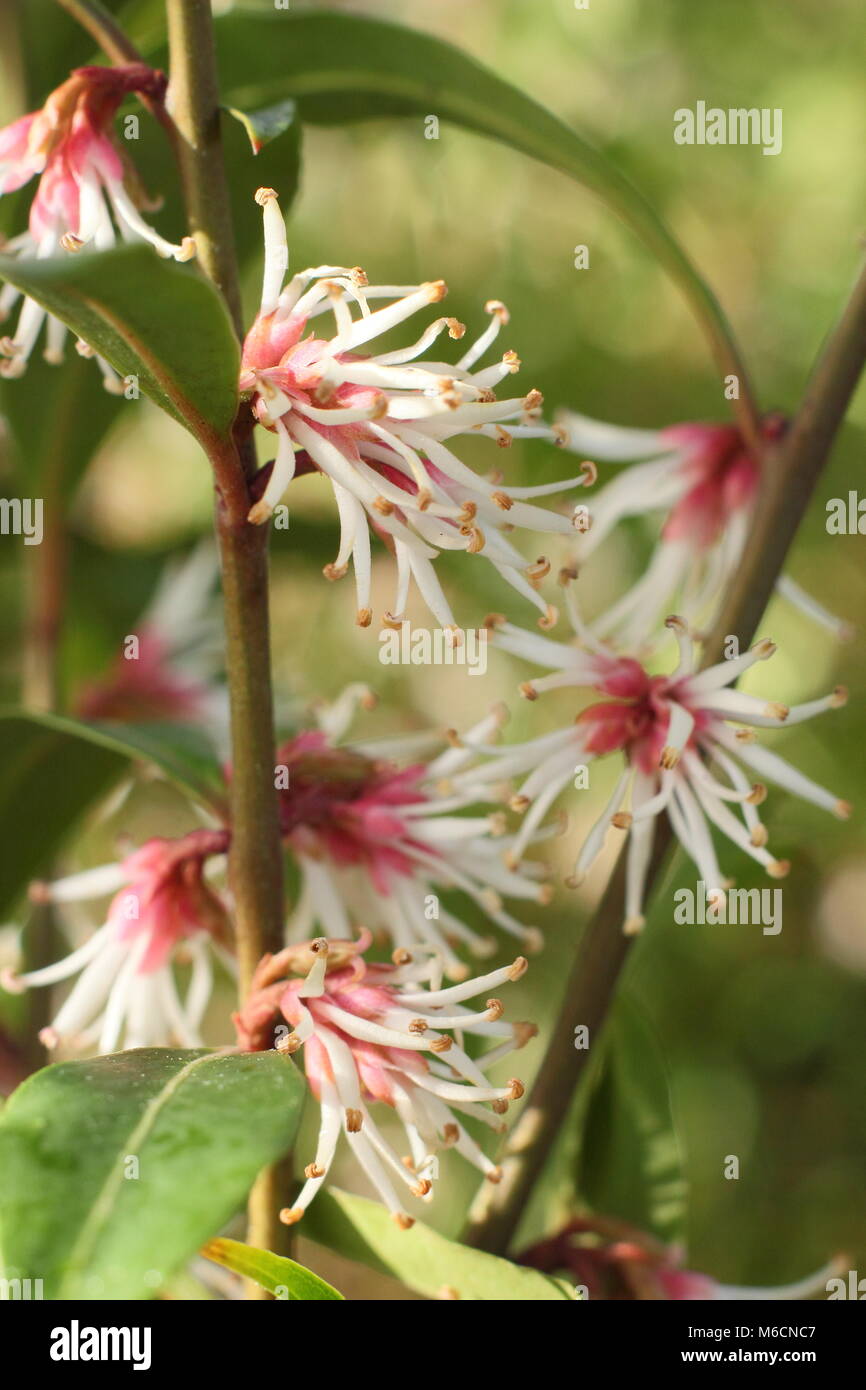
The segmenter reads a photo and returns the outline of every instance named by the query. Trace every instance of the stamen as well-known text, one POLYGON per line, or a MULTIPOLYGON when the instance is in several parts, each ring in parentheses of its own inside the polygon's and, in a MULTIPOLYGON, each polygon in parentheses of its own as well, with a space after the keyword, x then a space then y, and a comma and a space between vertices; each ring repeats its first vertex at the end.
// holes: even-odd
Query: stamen
POLYGON ((551 568, 550 561, 544 556, 540 556, 536 561, 525 569, 526 576, 534 588, 538 588, 540 584, 549 573, 551 568))
POLYGON ((785 721, 790 713, 789 707, 778 702, 769 702, 764 709, 766 716, 781 721, 785 721))
POLYGON ((583 486, 589 487, 593 485, 597 482, 598 474, 598 469, 596 464, 590 460, 583 460, 580 465, 580 469, 583 480, 583 486))
POLYGON ((260 314, 267 315, 276 309, 285 276, 288 268, 289 256, 285 225, 279 205, 276 190, 262 186, 255 194, 255 200, 263 211, 264 244, 265 248, 263 277, 260 308, 260 314))

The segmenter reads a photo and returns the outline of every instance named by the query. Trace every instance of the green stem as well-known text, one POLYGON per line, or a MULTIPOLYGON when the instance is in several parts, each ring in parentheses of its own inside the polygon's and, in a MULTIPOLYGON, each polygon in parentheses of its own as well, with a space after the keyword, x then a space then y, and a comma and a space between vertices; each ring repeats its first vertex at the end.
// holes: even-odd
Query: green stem
MULTIPOLYGON (((751 643, 866 363, 866 272, 863 268, 843 314, 815 364, 801 404, 786 439, 765 458, 761 490, 742 561, 703 653, 704 666, 721 658, 726 637, 736 635, 742 648, 751 643)), ((587 1024, 594 1044, 609 1012, 632 941, 623 934, 624 863, 621 857, 594 916, 581 936, 561 1009, 536 1080, 505 1151, 502 1183, 485 1190, 472 1213, 466 1238, 470 1245, 495 1253, 507 1252, 535 1183, 542 1171, 588 1064, 591 1049, 575 1050, 575 1028, 587 1024)), ((667 820, 658 825, 646 892, 648 899, 665 861, 673 838, 667 820)))
MULTIPOLYGON (((284 943, 283 866, 275 776, 274 724, 270 660, 267 545, 267 530, 237 519, 218 501, 215 510, 215 523, 220 551, 222 591, 226 639, 226 665, 231 715, 232 770, 230 792, 231 827, 230 874, 234 901, 241 998, 245 997, 256 966, 264 953, 280 951, 284 943)), ((234 468, 241 469, 238 453, 234 453, 234 468)))
MULTIPOLYGON (((268 611, 267 529, 250 525, 245 518, 251 500, 246 485, 256 466, 250 434, 237 434, 213 449, 211 458, 217 487, 216 528, 221 558, 232 745, 230 878, 235 907, 241 998, 245 997, 254 967, 264 953, 281 949, 284 933, 282 852, 274 774, 275 758, 268 611)), ((201 265, 225 296, 239 335, 242 329, 239 281, 220 129, 220 102, 210 0, 167 0, 172 105, 179 136, 178 152, 188 214, 201 265)), ((258 1181, 251 1197, 249 1240, 254 1245, 286 1254, 290 1231, 278 1221, 281 1188, 285 1193, 286 1174, 269 1169, 258 1181)), ((248 1286, 250 1298, 268 1297, 258 1286, 248 1286)))
POLYGON ((167 0, 168 35, 171 58, 171 102, 182 137, 178 151, 191 231, 195 238, 198 260, 225 297, 239 337, 243 331, 239 281, 229 191, 222 151, 220 94, 210 0, 167 0))

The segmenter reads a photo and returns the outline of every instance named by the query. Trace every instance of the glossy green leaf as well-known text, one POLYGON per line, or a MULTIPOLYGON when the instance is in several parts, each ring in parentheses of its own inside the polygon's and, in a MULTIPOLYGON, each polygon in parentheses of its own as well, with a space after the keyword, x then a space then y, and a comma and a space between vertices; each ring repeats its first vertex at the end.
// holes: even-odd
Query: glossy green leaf
POLYGON ((217 1238, 207 1243, 200 1252, 203 1256, 246 1278, 250 1279, 274 1295, 277 1300, 306 1301, 343 1300, 343 1295, 308 1269, 292 1260, 227 1238, 217 1238))
POLYGON ((398 1229, 387 1210, 379 1203, 331 1188, 319 1194, 304 1219, 304 1234, 345 1257, 392 1276, 414 1291, 430 1298, 457 1297, 462 1300, 503 1301, 574 1300, 569 1284, 460 1244, 417 1222, 410 1230, 398 1229))
POLYGON ((0 1274, 7 1278, 42 1278, 45 1298, 133 1300, 151 1297, 241 1206, 259 1170, 285 1153, 292 1141, 305 1095, 304 1081, 296 1067, 277 1053, 236 1054, 166 1049, 141 1049, 92 1060, 55 1064, 34 1075, 15 1092, 0 1117, 0 1274))
POLYGON ((330 125, 377 116, 436 116, 502 142, 570 176, 597 194, 639 235, 680 286, 707 329, 720 361, 730 366, 735 359, 732 336, 717 301, 681 247, 649 203, 619 170, 582 136, 538 102, 454 46, 430 34, 363 15, 328 12, 267 11, 225 14, 216 24, 223 76, 234 106, 248 107, 295 98, 303 120, 330 125))
POLYGON ((605 1046, 606 1052, 586 1113, 579 1161, 578 1188, 583 1199, 600 1215, 618 1217, 667 1241, 683 1239, 688 1190, 674 1118, 665 1064, 654 1032, 637 1006, 625 995, 616 1004, 605 1046))
POLYGON ((201 730, 188 726, 90 724, 58 716, 11 711, 0 712, 0 830, 5 850, 0 859, 0 914, 9 910, 32 877, 48 870, 56 853, 74 829, 82 814, 128 770, 131 763, 142 761, 158 766, 170 780, 220 813, 225 793, 218 761, 201 730))
POLYGON ((0 256, 0 279, 6 280, 43 305, 106 358, 122 377, 135 376, 141 390, 194 434, 206 448, 229 431, 236 411, 239 349, 226 308, 217 292, 194 266, 184 267, 159 258, 150 247, 141 244, 124 246, 100 253, 85 252, 39 261, 0 256))

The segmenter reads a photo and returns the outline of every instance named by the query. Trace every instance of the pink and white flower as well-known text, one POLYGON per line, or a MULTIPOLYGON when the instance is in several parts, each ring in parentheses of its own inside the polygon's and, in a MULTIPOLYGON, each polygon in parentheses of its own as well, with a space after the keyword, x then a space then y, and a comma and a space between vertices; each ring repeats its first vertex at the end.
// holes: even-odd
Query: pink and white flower
POLYGON ((214 680, 223 660, 223 641, 216 596, 219 568, 215 548, 210 540, 197 546, 185 557, 166 565, 151 601, 132 632, 124 638, 123 651, 103 678, 89 683, 77 696, 75 713, 86 719, 140 722, 163 721, 204 725, 223 754, 228 752, 228 703, 225 688, 214 680))
MULTIPOLYGON (((750 454, 736 425, 684 423, 656 431, 618 427, 566 410, 558 416, 570 450, 610 464, 638 461, 599 490, 594 499, 591 528, 575 540, 574 559, 582 565, 621 521, 631 516, 664 516, 658 544, 642 577, 591 625, 596 636, 629 653, 651 650, 645 634, 653 632, 662 613, 675 609, 693 626, 710 627, 723 590, 741 561, 755 505, 761 464, 750 454)), ((850 626, 830 613, 788 576, 780 577, 776 591, 800 611, 841 638, 850 636, 850 626)), ((787 424, 781 415, 767 415, 761 428, 769 446, 783 436, 787 424)))
POLYGON ((725 1285, 704 1274, 683 1268, 683 1253, 679 1248, 666 1246, 647 1233, 614 1218, 594 1215, 574 1218, 561 1231, 533 1245, 519 1257, 519 1262, 548 1274, 568 1277, 587 1291, 590 1300, 623 1301, 789 1301, 805 1299, 827 1292, 828 1282, 843 1271, 846 1261, 840 1255, 806 1278, 778 1287, 752 1287, 725 1285))
POLYGON ((403 1187, 414 1197, 430 1199, 437 1174, 436 1151, 452 1148, 495 1183, 502 1173, 466 1130, 461 1117, 467 1114, 502 1132, 501 1116, 525 1089, 516 1077, 503 1085, 492 1084, 486 1072, 493 1063, 534 1036, 534 1025, 504 1022, 502 1001, 490 996, 482 1012, 474 1012, 464 1002, 520 978, 527 964, 524 958, 476 979, 440 988, 435 960, 424 952, 395 951, 393 964, 372 964, 363 959, 370 940, 368 932, 358 942, 314 940, 261 960, 249 999, 235 1019, 242 1049, 263 1050, 274 1045, 289 1055, 303 1048, 307 1079, 322 1111, 315 1159, 305 1167, 306 1181, 291 1207, 280 1213, 286 1225, 298 1221, 328 1176, 341 1132, 366 1176, 401 1228, 414 1224, 398 1191, 403 1187), (392 1107, 402 1126, 409 1152, 405 1158, 397 1153, 370 1113, 373 1101, 392 1107), (500 1041, 479 1059, 470 1058, 463 1045, 465 1033, 500 1041))
MULTIPOLYGON (((543 905, 551 896, 546 867, 527 861, 519 872, 502 864, 502 855, 515 847, 500 804, 508 789, 485 784, 478 793, 469 774, 458 791, 451 779, 475 758, 471 738, 449 747, 431 760, 399 765, 394 759, 428 745, 431 739, 387 740, 377 743, 337 743, 350 717, 353 701, 367 692, 352 689, 323 716, 325 729, 299 733, 278 751, 278 770, 284 767, 288 786, 279 792, 283 839, 300 869, 301 886, 288 930, 288 941, 308 940, 317 929, 334 938, 350 938, 364 925, 399 948, 435 950, 450 979, 464 979, 469 972, 454 948, 461 945, 477 956, 488 956, 496 946, 441 900, 443 892, 457 892, 480 908, 487 920, 521 941, 525 949, 539 949, 541 934, 506 911, 503 898, 543 905)), ((506 714, 500 706, 476 726, 472 736, 487 743, 495 739, 506 714)), ((539 828, 535 841, 562 828, 556 825, 539 828)))
POLYGON ((327 476, 332 486, 342 527, 338 558, 324 569, 327 578, 339 579, 354 565, 359 625, 371 623, 371 530, 391 548, 397 567, 396 595, 384 623, 400 626, 412 579, 439 625, 456 636, 459 631, 432 564, 441 551, 483 552, 507 582, 540 610, 542 626, 550 626, 556 617, 535 589, 550 567, 543 558, 530 565, 506 536, 516 527, 567 535, 585 522, 586 508, 578 508, 572 517, 549 512, 527 501, 593 482, 596 472, 590 464, 574 479, 532 487, 511 487, 477 476, 446 444, 451 438, 479 434, 507 446, 513 438, 542 437, 559 442, 559 432, 539 422, 540 392, 498 400, 493 388, 521 367, 515 352, 507 352, 493 366, 475 369, 509 318, 503 304, 489 302, 490 325, 456 364, 419 359, 444 331, 454 340, 463 337, 465 327, 452 318, 437 317, 411 346, 394 351, 364 352, 365 347, 447 293, 442 280, 411 287, 371 286, 358 268, 322 266, 300 272, 282 289, 288 261, 285 227, 273 189, 260 189, 256 196, 264 212, 265 264, 260 310, 244 344, 241 389, 251 394, 256 419, 277 436, 277 454, 249 520, 266 522, 294 476, 315 470, 327 476), (334 327, 303 337, 311 320, 331 312, 334 327), (391 301, 371 311, 370 300, 391 301))
POLYGON ((679 662, 670 675, 652 675, 635 658, 618 656, 588 633, 569 594, 569 607, 583 648, 500 624, 493 640, 504 649, 553 671, 520 686, 524 697, 533 700, 545 692, 566 687, 585 687, 603 698, 580 712, 572 725, 518 745, 490 748, 470 738, 485 761, 454 780, 459 791, 461 776, 471 776, 475 785, 528 774, 511 801, 512 808, 527 813, 507 860, 515 868, 534 831, 580 767, 614 752, 622 756, 625 766, 606 807, 585 840, 569 882, 578 885, 603 849, 610 826, 629 832, 624 930, 635 933, 644 925, 643 900, 657 817, 666 813, 675 834, 697 868, 712 902, 726 884, 710 832, 712 826, 775 877, 785 876, 790 865, 773 857, 767 848, 767 832, 756 809, 766 797, 765 779, 844 819, 851 807, 756 741, 755 728, 776 729, 799 723, 845 703, 847 695, 841 686, 828 696, 790 707, 729 688, 747 669, 773 655, 776 645, 764 638, 743 654, 699 671, 688 626, 679 616, 666 619, 678 642, 679 662))
POLYGON ((22 975, 4 972, 1 983, 12 992, 56 984, 79 976, 51 1023, 39 1036, 47 1048, 67 1043, 78 1048, 96 1046, 98 1053, 155 1045, 201 1046, 200 1026, 212 989, 211 955, 215 953, 232 970, 226 905, 203 878, 207 861, 226 855, 228 831, 201 829, 174 840, 153 838, 120 862, 87 870, 54 882, 33 885, 34 900, 65 905, 114 893, 103 924, 79 947, 56 964, 22 975), (179 994, 173 968, 182 958, 191 964, 190 982, 184 999, 179 994))
MULTIPOLYGON (((122 101, 133 92, 160 104, 165 96, 166 76, 138 62, 109 68, 93 66, 76 69, 48 98, 41 110, 23 116, 0 132, 0 195, 13 191, 39 175, 39 185, 31 206, 28 230, 8 241, 6 251, 43 260, 64 250, 103 249, 114 245, 118 231, 123 240, 147 240, 163 256, 185 261, 195 254, 194 241, 187 236, 179 246, 167 241, 143 219, 140 207, 146 203, 133 169, 110 134, 110 125, 122 101)), ((67 328, 35 302, 25 296, 15 332, 0 342, 0 375, 21 376, 47 318, 45 359, 54 363, 61 361, 67 328)), ((0 293, 0 317, 5 319, 20 293, 9 284, 0 293)), ((122 383, 107 363, 97 357, 107 389, 122 390, 122 383)), ((92 350, 81 342, 78 349, 89 356, 92 350)))
POLYGON ((785 1285, 773 1286, 740 1286, 723 1284, 704 1274, 671 1266, 662 1266, 655 1273, 667 1300, 711 1301, 800 1301, 826 1293, 828 1281, 838 1276, 841 1266, 837 1258, 802 1279, 785 1285))

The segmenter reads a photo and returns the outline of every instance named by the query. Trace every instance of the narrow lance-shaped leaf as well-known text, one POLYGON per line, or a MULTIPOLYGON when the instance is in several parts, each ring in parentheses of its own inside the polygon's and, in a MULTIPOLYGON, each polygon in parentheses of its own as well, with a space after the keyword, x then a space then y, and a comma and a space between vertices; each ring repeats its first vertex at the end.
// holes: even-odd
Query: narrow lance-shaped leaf
POLYGON ((292 1301, 309 1301, 342 1300, 343 1296, 334 1288, 305 1267, 290 1259, 228 1238, 217 1238, 207 1243, 201 1251, 202 1255, 237 1274, 252 1280, 279 1300, 292 1301))
POLYGON ((132 1299, 150 1298, 178 1268, 240 1208, 259 1170, 285 1153, 293 1139, 305 1093, 304 1081, 296 1067, 277 1053, 231 1054, 154 1048, 50 1066, 33 1076, 16 1091, 0 1117, 0 1276, 42 1280, 46 1299, 132 1299))
POLYGON ((367 16, 325 12, 229 13, 217 21, 223 78, 234 104, 246 108, 294 97, 304 120, 329 125, 378 116, 434 115, 510 145, 577 180, 609 205, 642 239, 682 289, 714 345, 717 359, 725 371, 736 369, 738 357, 731 331, 716 299, 680 245, 644 197, 615 166, 577 132, 542 105, 457 48, 435 36, 367 16))
POLYGON ((573 1300, 573 1294, 569 1284, 457 1243, 418 1222, 408 1231, 397 1228, 387 1210, 376 1202, 334 1189, 319 1194, 304 1218, 304 1234, 342 1255, 393 1277, 411 1289, 430 1298, 491 1301, 526 1301, 573 1300))
POLYGON ((142 391, 188 429, 206 449, 229 432, 236 411, 239 349, 227 311, 218 293, 194 267, 185 268, 160 259, 149 246, 129 245, 98 253, 85 252, 39 261, 0 256, 0 279, 6 280, 41 304, 99 352, 125 378, 134 377, 142 391))

